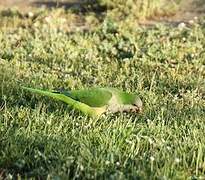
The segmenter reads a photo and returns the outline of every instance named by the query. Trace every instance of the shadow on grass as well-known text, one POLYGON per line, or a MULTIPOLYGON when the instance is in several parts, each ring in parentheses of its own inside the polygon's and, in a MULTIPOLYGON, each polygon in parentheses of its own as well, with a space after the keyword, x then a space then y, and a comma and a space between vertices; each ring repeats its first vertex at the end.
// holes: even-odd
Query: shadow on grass
MULTIPOLYGON (((30 178, 34 177, 40 179, 46 179, 47 176, 52 168, 57 169, 61 166, 65 164, 68 166, 67 168, 75 170, 77 167, 73 159, 67 159, 61 156, 61 153, 65 154, 69 157, 72 152, 67 148, 67 144, 71 144, 63 137, 59 136, 55 137, 55 135, 51 136, 44 135, 37 133, 32 134, 30 137, 22 133, 18 133, 17 129, 12 130, 14 131, 10 131, 10 137, 0 142, 2 152, 5 151, 8 155, 0 161, 0 167, 3 167, 2 171, 3 171, 2 177, 6 178, 10 173, 16 180, 19 175, 25 178, 30 178), (61 148, 61 151, 56 150, 55 147, 61 148), (10 146, 9 144, 13 144, 10 146)), ((73 177, 74 172, 70 172, 69 176, 73 177)), ((1 157, 1 152, 0 155, 1 157)))
POLYGON ((40 1, 36 1, 32 2, 32 5, 35 7, 45 7, 49 9, 54 8, 63 8, 67 10, 72 10, 77 13, 80 12, 82 13, 93 12, 97 14, 99 14, 107 10, 105 6, 101 6, 96 0, 77 0, 69 2, 65 2, 53 1, 52 0, 48 1, 38 0, 40 1))
MULTIPOLYGON (((4 152, 4 158, 0 162, 0 167, 3 167, 3 169, 0 168, 0 173, 2 169, 3 173, 2 177, 5 179, 9 175, 16 179, 20 176, 24 179, 31 178, 42 179, 46 179, 48 175, 54 178, 55 177, 58 179, 74 179, 76 174, 79 173, 79 179, 88 179, 92 176, 94 172, 88 170, 90 169, 88 168, 92 169, 94 164, 89 164, 89 165, 86 171, 81 171, 79 172, 78 168, 80 162, 82 161, 78 159, 83 159, 83 155, 79 153, 81 146, 73 142, 74 138, 67 138, 63 136, 56 136, 55 133, 48 135, 42 133, 44 132, 36 132, 32 131, 30 134, 17 130, 21 127, 16 127, 7 132, 7 138, 0 142, 0 149, 3 151, 0 151, 0 157, 4 152)), ((132 172, 134 166, 137 168, 142 164, 146 166, 145 171, 146 175, 152 174, 149 164, 149 162, 139 158, 135 159, 129 158, 126 162, 126 166, 121 169, 118 167, 110 167, 108 166, 103 169, 102 172, 97 174, 98 179, 107 179, 120 176, 121 170, 125 174, 128 179, 135 179, 135 177, 140 178, 141 175, 132 172)), ((98 154, 103 147, 101 144, 97 144, 91 141, 92 145, 95 149, 98 154)), ((107 158, 114 153, 106 151, 107 158)), ((114 154, 116 159, 121 159, 117 153, 114 154)), ((141 150, 140 154, 144 153, 141 150)), ((72 136, 72 133, 69 134, 72 136)))

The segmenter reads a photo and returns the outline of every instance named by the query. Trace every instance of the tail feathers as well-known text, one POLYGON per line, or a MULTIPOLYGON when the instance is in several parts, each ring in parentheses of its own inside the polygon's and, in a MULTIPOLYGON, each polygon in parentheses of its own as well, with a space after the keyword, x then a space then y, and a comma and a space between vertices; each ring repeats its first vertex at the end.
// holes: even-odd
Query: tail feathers
POLYGON ((55 92, 44 90, 37 89, 25 87, 21 87, 25 90, 42 95, 54 98, 55 99, 62 101, 66 103, 70 106, 82 112, 87 115, 91 116, 92 117, 99 117, 105 110, 104 108, 103 111, 98 111, 91 107, 85 104, 75 100, 70 97, 68 93, 67 95, 68 92, 64 93, 59 92, 55 92))
POLYGON ((55 92, 46 90, 34 89, 35 88, 21 87, 24 89, 33 93, 37 93, 38 94, 43 95, 57 99, 65 102, 68 103, 67 100, 69 100, 69 102, 73 101, 71 97, 70 99, 69 96, 67 96, 60 92, 55 92))

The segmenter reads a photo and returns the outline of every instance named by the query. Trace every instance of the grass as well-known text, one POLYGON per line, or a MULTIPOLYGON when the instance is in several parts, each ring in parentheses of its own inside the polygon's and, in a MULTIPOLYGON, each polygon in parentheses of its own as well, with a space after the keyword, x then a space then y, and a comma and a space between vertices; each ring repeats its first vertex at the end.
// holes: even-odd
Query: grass
POLYGON ((0 160, 0 178, 14 179, 19 178, 68 179, 196 179, 205 177, 205 141, 204 137, 205 125, 204 73, 205 59, 205 26, 204 21, 182 28, 159 25, 151 27, 138 27, 132 18, 117 22, 107 15, 102 20, 92 13, 84 14, 79 28, 75 21, 79 22, 78 15, 73 12, 57 9, 43 11, 39 10, 32 15, 28 16, 15 11, 9 11, 10 15, 1 12, 0 31, 0 160), (69 109, 63 104, 41 96, 31 94, 22 90, 21 85, 39 88, 56 89, 62 87, 68 89, 78 89, 93 86, 111 86, 131 92, 139 92, 144 104, 144 112, 140 115, 118 114, 105 116, 98 120, 89 118, 69 109), (81 24, 89 25, 89 29, 81 29, 81 24))
POLYGON ((113 1, 107 0, 98 0, 98 3, 103 7, 107 7, 108 9, 112 9, 111 13, 109 14, 114 14, 115 18, 117 15, 122 19, 123 17, 130 16, 135 16, 135 18, 141 19, 149 17, 150 18, 158 16, 163 15, 169 16, 174 14, 176 11, 181 0, 174 0, 170 1, 164 0, 138 0, 130 0, 126 1, 122 0, 111 0, 113 1))

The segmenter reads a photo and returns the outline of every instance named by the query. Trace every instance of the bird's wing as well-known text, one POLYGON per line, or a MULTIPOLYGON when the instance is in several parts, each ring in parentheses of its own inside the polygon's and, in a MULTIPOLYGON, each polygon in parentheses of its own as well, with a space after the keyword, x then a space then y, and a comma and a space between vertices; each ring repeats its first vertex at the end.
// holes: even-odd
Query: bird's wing
POLYGON ((78 101, 86 104, 92 107, 102 107, 108 105, 109 102, 112 97, 112 93, 109 91, 103 88, 89 88, 91 89, 77 90, 70 91, 70 94, 66 94, 69 96, 74 99, 78 101))

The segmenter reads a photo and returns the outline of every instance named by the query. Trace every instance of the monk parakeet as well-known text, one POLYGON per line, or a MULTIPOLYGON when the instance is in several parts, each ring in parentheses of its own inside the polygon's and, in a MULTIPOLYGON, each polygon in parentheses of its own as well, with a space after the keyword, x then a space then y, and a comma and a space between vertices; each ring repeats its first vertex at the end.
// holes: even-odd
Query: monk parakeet
POLYGON ((119 90, 115 88, 106 87, 104 88, 99 87, 80 90, 62 91, 52 91, 42 90, 25 87, 23 87, 23 89, 36 93, 54 98, 58 100, 62 101, 66 103, 73 108, 78 110, 82 112, 87 115, 94 117, 98 117, 102 115, 103 113, 108 112, 114 113, 117 112, 124 112, 122 111, 131 112, 141 112, 142 108, 142 102, 140 98, 135 94, 133 93, 129 93, 119 90))

